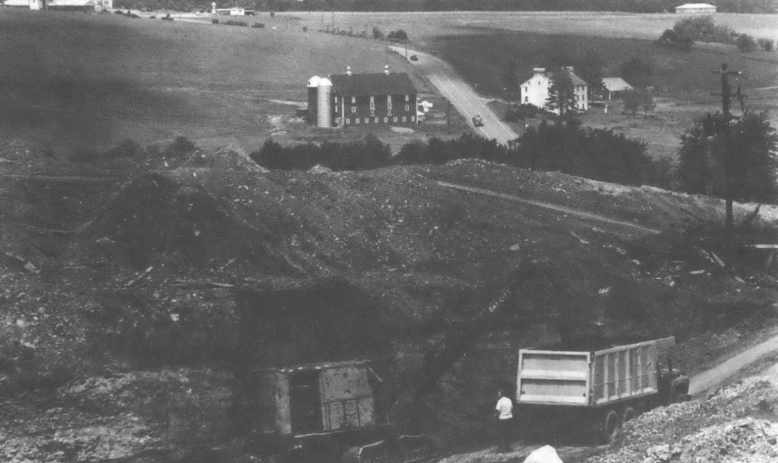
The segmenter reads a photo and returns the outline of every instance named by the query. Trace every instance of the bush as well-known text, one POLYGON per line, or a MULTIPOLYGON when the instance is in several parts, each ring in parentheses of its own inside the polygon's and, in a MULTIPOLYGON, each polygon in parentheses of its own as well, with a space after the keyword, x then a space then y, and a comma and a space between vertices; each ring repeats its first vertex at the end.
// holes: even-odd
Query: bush
POLYGON ((406 32, 401 29, 396 30, 398 31, 390 31, 390 32, 387 37, 389 41, 406 41, 408 40, 408 36, 406 32))
POLYGON ((774 42, 772 40, 763 38, 758 38, 757 41, 758 45, 765 51, 769 52, 773 50, 774 46, 774 42))
POLYGON ((236 26, 243 27, 247 27, 248 25, 246 22, 234 20, 229 20, 224 22, 225 25, 236 26))
POLYGON ((529 104, 521 104, 518 108, 507 111, 505 116, 505 120, 510 122, 514 122, 523 119, 529 118, 533 118, 539 113, 540 109, 533 105, 529 104))
POLYGON ((212 19, 212 24, 219 24, 219 20, 217 19, 212 19))
POLYGON ((736 40, 736 45, 739 50, 743 52, 751 52, 757 49, 757 43, 755 39, 751 36, 747 34, 740 34, 736 40))
POLYGON ((183 136, 178 136, 165 150, 164 154, 168 156, 176 157, 185 155, 195 151, 197 149, 193 142, 192 142, 183 136))
POLYGON ((382 30, 378 27, 374 26, 372 30, 373 38, 376 39, 383 40, 384 38, 384 34, 382 30))
POLYGON ((722 26, 716 25, 712 16, 701 16, 699 17, 686 18, 679 21, 674 25, 673 30, 679 37, 688 37, 692 40, 707 42, 714 42, 727 44, 732 42, 734 31, 727 26, 722 26))
POLYGON ((174 19, 168 14, 160 19, 162 19, 164 21, 173 21, 174 19))
POLYGON ((659 45, 670 48, 675 48, 686 51, 690 50, 695 42, 688 36, 671 29, 666 29, 660 38, 654 42, 659 45))
POLYGON ((153 15, 148 18, 150 19, 156 19, 156 16, 153 15))
POLYGON ((258 23, 253 23, 251 27, 254 28, 263 28, 266 26, 262 23, 256 22, 258 23))

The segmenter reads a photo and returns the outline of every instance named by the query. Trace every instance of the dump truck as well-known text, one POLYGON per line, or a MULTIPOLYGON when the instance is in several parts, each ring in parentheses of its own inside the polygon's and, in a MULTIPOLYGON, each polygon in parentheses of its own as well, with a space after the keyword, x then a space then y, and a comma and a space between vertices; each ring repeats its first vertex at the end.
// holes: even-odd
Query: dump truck
MULTIPOLYGON (((689 379, 681 370, 673 369, 671 359, 666 359, 666 366, 659 366, 662 358, 675 343, 675 337, 670 337, 595 351, 565 351, 521 349, 519 355, 516 401, 519 415, 531 421, 541 419, 555 419, 564 426, 573 426, 597 432, 602 441, 609 442, 617 436, 623 423, 648 410, 661 405, 688 400, 689 379)), ((532 425, 538 429, 537 422, 532 425)))

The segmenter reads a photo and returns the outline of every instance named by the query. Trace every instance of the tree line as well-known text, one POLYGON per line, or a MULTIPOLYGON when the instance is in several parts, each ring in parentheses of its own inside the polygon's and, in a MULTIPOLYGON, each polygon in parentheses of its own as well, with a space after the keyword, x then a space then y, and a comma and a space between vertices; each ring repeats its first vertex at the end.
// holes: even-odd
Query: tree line
POLYGON ((529 127, 522 136, 508 146, 471 134, 463 134, 459 138, 448 140, 432 138, 427 141, 414 141, 402 146, 396 154, 392 154, 391 149, 373 134, 367 134, 362 140, 345 143, 298 144, 286 147, 272 140, 267 140, 259 150, 250 154, 251 160, 268 169, 307 170, 317 165, 336 171, 351 170, 366 170, 397 165, 441 164, 460 159, 478 159, 523 168, 548 171, 556 171, 597 180, 632 185, 649 184, 668 187, 669 175, 666 163, 653 161, 647 152, 645 143, 627 138, 608 129, 583 128, 573 117, 555 122, 542 121, 537 127, 529 127))
MULTIPOLYGON (((374 134, 368 134, 361 140, 344 143, 323 142, 285 146, 268 139, 259 150, 250 154, 251 160, 268 169, 307 170, 318 165, 335 171, 366 170, 399 165, 438 165, 461 159, 479 159, 515 167, 543 171, 556 171, 595 180, 634 186, 650 185, 697 194, 704 194, 723 198, 726 191, 724 167, 726 153, 722 128, 712 134, 704 129, 702 116, 682 135, 677 166, 666 158, 655 159, 648 155, 646 142, 628 138, 611 130, 582 127, 577 119, 569 115, 552 122, 543 121, 536 127, 528 127, 522 136, 506 146, 472 134, 463 134, 459 138, 447 140, 432 138, 427 141, 413 141, 401 147, 396 154, 374 134)), ((745 201, 778 202, 778 187, 776 183, 778 138, 766 112, 747 111, 727 127, 730 132, 730 149, 735 160, 731 174, 736 199, 745 201)))

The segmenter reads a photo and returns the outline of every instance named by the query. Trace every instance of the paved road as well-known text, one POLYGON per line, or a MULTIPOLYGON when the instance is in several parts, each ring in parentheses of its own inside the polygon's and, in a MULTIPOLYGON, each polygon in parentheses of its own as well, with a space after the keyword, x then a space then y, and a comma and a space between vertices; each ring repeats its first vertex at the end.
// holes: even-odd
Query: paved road
MULTIPOLYGON (((502 144, 506 144, 510 141, 519 138, 517 134, 506 125, 502 123, 499 117, 493 112, 482 98, 478 96, 475 92, 456 72, 448 63, 432 55, 408 49, 408 56, 414 55, 418 56, 418 61, 408 61, 415 67, 419 69, 440 92, 443 96, 447 98, 462 116, 467 120, 469 125, 479 134, 487 138, 493 139, 502 144), (484 126, 476 128, 472 124, 472 116, 480 114, 484 122, 484 126)), ((405 48, 392 46, 392 50, 405 56, 405 48)))

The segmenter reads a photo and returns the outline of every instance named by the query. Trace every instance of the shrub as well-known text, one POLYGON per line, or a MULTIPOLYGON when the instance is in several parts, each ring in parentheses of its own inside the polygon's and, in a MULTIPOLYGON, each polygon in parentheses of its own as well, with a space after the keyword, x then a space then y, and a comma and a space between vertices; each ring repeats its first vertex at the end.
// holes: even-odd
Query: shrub
POLYGON ((702 16, 698 17, 687 18, 677 21, 672 30, 680 37, 688 36, 692 40, 707 42, 732 43, 734 31, 727 26, 716 25, 712 16, 702 16))
POLYGON ((192 142, 183 136, 178 136, 165 150, 165 155, 174 157, 181 156, 191 153, 197 149, 193 142, 192 142))
POLYGON ((745 52, 751 52, 757 49, 757 43, 755 39, 751 36, 747 34, 740 34, 736 40, 736 45, 739 50, 745 52))
POLYGON ((148 18, 152 19, 156 19, 156 16, 153 15, 148 18))
POLYGON ((217 19, 212 19, 212 24, 219 24, 219 20, 217 19))
POLYGON ((385 39, 384 38, 384 33, 379 27, 375 26, 372 28, 373 38, 381 40, 385 39))
POLYGON ((251 27, 254 28, 263 28, 266 26, 262 23, 256 22, 258 23, 253 23, 251 27))
POLYGON ((232 20, 228 20, 223 24, 233 26, 246 27, 248 26, 247 23, 246 23, 242 21, 232 20))
POLYGON ((505 119, 506 121, 513 122, 523 119, 529 118, 533 118, 539 113, 540 109, 533 105, 529 104, 521 104, 518 108, 512 109, 506 112, 505 119))
POLYGON ((773 50, 774 46, 774 42, 772 40, 763 38, 758 38, 757 41, 758 45, 765 51, 769 52, 773 50))
POLYGON ((406 32, 401 29, 396 30, 398 31, 390 31, 390 32, 387 37, 389 41, 406 41, 408 40, 408 36, 406 32))
POLYGON ((168 14, 160 19, 162 19, 164 21, 173 21, 174 19, 168 14))
POLYGON ((672 29, 666 29, 660 38, 654 42, 659 45, 670 48, 675 48, 686 51, 690 50, 694 43, 691 37, 678 32, 672 29))
POLYGON ((273 11, 272 10, 269 14, 270 17, 273 18, 275 17, 275 12, 273 11))

